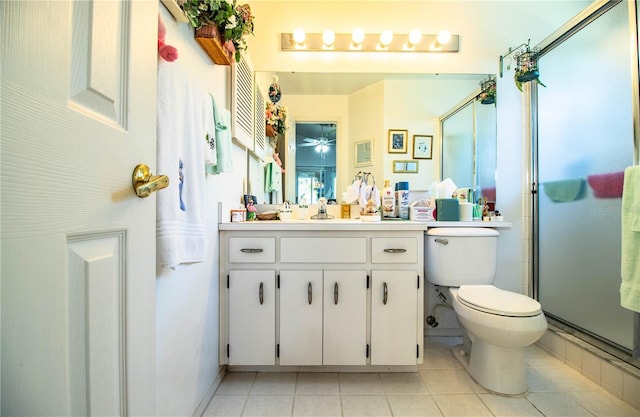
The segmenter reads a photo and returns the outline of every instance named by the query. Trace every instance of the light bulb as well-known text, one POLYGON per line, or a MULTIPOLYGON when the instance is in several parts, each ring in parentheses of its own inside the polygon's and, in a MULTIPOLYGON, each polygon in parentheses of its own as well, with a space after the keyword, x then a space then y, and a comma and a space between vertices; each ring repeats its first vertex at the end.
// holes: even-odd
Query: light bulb
POLYGON ((333 31, 328 29, 323 32, 322 38, 323 42, 323 43, 325 47, 332 47, 334 43, 335 39, 335 35, 333 31))
POLYGON ((443 45, 449 42, 451 38, 451 33, 447 30, 443 30, 439 32, 437 38, 437 42, 441 45, 443 45))
POLYGON ((293 34, 293 38, 297 45, 303 45, 305 41, 306 37, 306 33, 305 33, 304 29, 300 28, 294 30, 293 34))
POLYGON ((414 46, 420 42, 422 38, 422 34, 420 30, 414 29, 409 34, 408 39, 411 46, 414 46))
POLYGON ((365 35, 363 29, 359 28, 357 28, 353 30, 352 35, 352 39, 354 46, 358 46, 364 41, 365 35))
POLYGON ((389 30, 385 30, 381 33, 380 38, 380 46, 384 48, 385 48, 392 42, 393 38, 393 33, 389 30))

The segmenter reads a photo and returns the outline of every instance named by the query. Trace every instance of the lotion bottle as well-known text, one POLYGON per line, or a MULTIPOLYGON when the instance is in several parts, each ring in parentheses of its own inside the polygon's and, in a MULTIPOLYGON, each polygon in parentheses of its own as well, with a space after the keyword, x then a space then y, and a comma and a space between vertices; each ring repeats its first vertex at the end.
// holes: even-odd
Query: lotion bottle
POLYGON ((396 217, 395 210, 396 203, 395 196, 395 192, 390 185, 390 181, 385 179, 384 183, 384 187, 382 193, 382 214, 383 218, 391 218, 396 217))

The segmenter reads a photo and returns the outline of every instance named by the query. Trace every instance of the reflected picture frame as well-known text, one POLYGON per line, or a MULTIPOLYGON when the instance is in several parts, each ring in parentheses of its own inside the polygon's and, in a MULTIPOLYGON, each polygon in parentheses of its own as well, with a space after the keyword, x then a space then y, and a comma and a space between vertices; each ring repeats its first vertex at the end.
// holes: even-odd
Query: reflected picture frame
POLYGON ((433 135, 413 135, 413 159, 432 159, 433 139, 433 135))
POLYGON ((388 134, 388 153, 407 153, 408 131, 400 129, 389 129, 388 134))
POLYGON ((373 140, 368 140, 360 141, 355 143, 355 167, 360 167, 373 165, 372 157, 373 153, 373 140))
POLYGON ((418 173, 418 167, 419 161, 415 160, 393 160, 393 173, 418 173))

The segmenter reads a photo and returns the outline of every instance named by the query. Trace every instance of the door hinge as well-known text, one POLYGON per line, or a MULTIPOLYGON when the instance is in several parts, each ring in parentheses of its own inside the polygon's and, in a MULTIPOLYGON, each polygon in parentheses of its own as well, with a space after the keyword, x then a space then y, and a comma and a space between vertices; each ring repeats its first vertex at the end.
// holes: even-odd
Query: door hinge
POLYGON ((230 283, 230 276, 228 273, 227 278, 227 289, 229 289, 230 283))
POLYGON ((226 346, 226 353, 228 359, 230 356, 230 346, 228 343, 226 346))
POLYGON ((368 343, 366 346, 366 358, 369 358, 370 356, 370 346, 368 343))
POLYGON ((531 194, 537 194, 537 185, 534 181, 531 185, 531 194))
POLYGON ((370 287, 370 277, 371 276, 367 275, 366 282, 366 288, 369 289, 370 287))
POLYGON ((417 289, 420 289, 420 277, 418 274, 417 279, 417 289))
POLYGON ((277 289, 280 289, 280 276, 278 273, 277 278, 277 289))
POLYGON ((419 356, 420 352, 420 346, 418 343, 416 346, 416 358, 419 358, 420 354, 419 356))
POLYGON ((276 346, 276 357, 279 358, 280 356, 280 346, 278 343, 276 346))

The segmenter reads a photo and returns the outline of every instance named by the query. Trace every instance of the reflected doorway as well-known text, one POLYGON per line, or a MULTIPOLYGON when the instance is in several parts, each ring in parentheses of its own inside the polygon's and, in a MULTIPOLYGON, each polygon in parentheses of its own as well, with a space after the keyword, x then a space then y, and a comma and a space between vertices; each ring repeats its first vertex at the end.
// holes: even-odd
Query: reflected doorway
POLYGON ((295 126, 296 138, 296 151, 295 155, 296 165, 295 174, 296 172, 296 204, 316 204, 319 198, 324 197, 330 202, 336 202, 336 124, 331 122, 296 122, 295 126))

